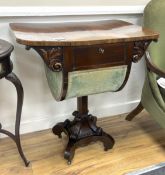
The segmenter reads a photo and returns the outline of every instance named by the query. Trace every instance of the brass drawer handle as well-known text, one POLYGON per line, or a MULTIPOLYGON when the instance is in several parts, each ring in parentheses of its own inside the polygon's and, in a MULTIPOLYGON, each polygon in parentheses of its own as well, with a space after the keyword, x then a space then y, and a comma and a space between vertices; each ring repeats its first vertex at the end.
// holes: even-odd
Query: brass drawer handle
POLYGON ((104 49, 103 48, 99 48, 99 50, 98 50, 100 54, 104 54, 104 49))

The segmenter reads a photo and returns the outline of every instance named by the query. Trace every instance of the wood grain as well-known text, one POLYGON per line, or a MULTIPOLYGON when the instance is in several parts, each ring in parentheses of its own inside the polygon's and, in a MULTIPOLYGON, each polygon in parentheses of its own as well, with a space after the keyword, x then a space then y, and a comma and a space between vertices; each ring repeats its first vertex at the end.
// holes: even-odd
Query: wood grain
POLYGON ((121 175, 134 170, 165 161, 165 130, 160 128, 161 127, 150 118, 148 113, 143 112, 131 122, 125 121, 124 115, 99 119, 98 123, 104 130, 115 138, 116 143, 113 149, 107 152, 103 152, 103 145, 100 143, 90 144, 89 146, 80 148, 76 150, 76 155, 72 163, 72 165, 68 166, 62 156, 63 155, 63 151, 67 142, 66 137, 62 140, 59 139, 52 134, 49 130, 23 135, 22 140, 24 150, 31 162, 31 166, 29 168, 25 168, 18 154, 14 144, 10 139, 6 138, 0 140, 0 174, 3 175, 110 175, 121 175))
POLYGON ((133 43, 128 42, 126 43, 104 44, 100 45, 86 46, 75 47, 73 48, 74 52, 73 57, 73 66, 74 70, 82 70, 96 68, 108 67, 126 65, 130 64, 131 61, 132 63, 133 51, 133 43))
POLYGON ((134 25, 130 23, 124 21, 118 20, 101 20, 103 21, 87 22, 75 22, 53 23, 11 23, 10 26, 14 33, 16 37, 17 42, 21 44, 33 46, 77 46, 84 45, 105 44, 110 43, 127 42, 143 40, 158 40, 158 33, 152 31, 148 29, 144 29, 143 27, 134 25))

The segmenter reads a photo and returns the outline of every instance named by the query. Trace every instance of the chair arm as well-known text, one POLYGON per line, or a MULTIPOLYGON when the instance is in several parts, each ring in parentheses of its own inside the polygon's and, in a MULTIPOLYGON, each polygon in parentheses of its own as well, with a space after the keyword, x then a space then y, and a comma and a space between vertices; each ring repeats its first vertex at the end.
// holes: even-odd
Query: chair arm
POLYGON ((148 70, 160 76, 161 77, 165 78, 165 71, 164 71, 160 69, 154 64, 152 62, 149 52, 147 52, 145 53, 145 57, 147 68, 148 70))

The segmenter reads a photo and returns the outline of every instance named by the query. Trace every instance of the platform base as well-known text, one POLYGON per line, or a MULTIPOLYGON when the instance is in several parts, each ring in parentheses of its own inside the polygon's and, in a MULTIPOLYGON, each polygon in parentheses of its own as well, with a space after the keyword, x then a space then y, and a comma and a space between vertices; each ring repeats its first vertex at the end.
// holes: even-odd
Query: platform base
POLYGON ((69 140, 66 148, 64 153, 64 157, 68 162, 68 164, 71 164, 73 158, 75 153, 75 149, 78 147, 85 146, 92 142, 99 141, 103 142, 104 146, 104 150, 107 151, 107 150, 112 148, 114 144, 115 141, 114 140, 111 136, 103 131, 102 128, 96 126, 96 124, 97 118, 91 115, 87 114, 83 115, 83 116, 77 111, 73 112, 73 114, 75 117, 73 121, 68 120, 68 119, 64 122, 59 123, 54 126, 52 130, 55 135, 58 135, 59 138, 63 137, 61 136, 62 132, 63 132, 68 136, 69 140))

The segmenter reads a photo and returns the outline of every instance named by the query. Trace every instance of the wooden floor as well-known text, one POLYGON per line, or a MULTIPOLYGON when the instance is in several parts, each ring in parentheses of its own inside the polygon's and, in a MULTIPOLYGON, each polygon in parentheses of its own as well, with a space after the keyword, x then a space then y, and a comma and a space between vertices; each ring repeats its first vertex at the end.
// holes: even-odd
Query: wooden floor
POLYGON ((67 141, 66 136, 61 140, 52 134, 50 130, 29 134, 22 136, 22 142, 24 150, 29 160, 31 160, 31 164, 29 168, 25 168, 18 154, 14 143, 9 138, 1 139, 0 142, 0 175, 122 175, 128 172, 151 165, 156 164, 161 162, 165 162, 165 130, 160 128, 149 116, 145 111, 131 122, 125 121, 124 116, 119 116, 103 118, 98 121, 98 125, 104 128, 105 131, 112 135, 115 139, 116 143, 113 149, 107 152, 104 152, 102 144, 98 142, 85 147, 80 148, 76 150, 75 158, 69 167, 63 157, 63 151, 67 141))

